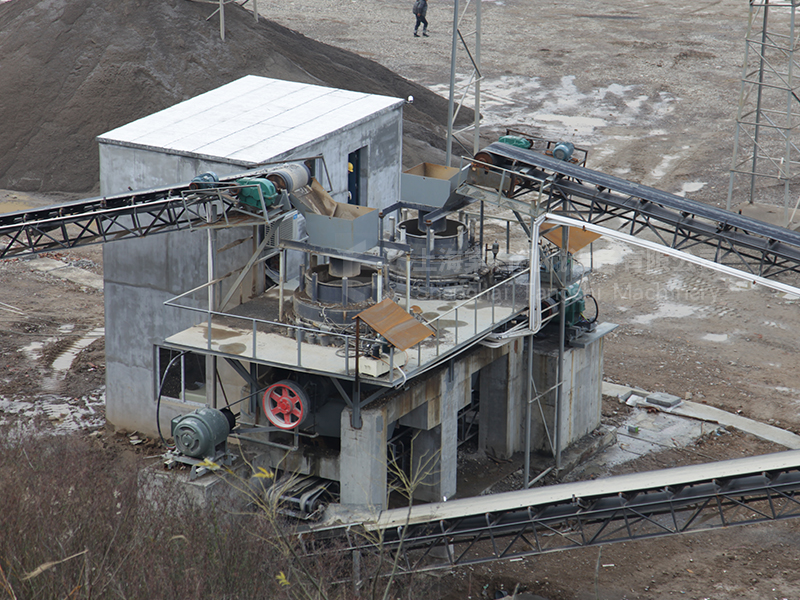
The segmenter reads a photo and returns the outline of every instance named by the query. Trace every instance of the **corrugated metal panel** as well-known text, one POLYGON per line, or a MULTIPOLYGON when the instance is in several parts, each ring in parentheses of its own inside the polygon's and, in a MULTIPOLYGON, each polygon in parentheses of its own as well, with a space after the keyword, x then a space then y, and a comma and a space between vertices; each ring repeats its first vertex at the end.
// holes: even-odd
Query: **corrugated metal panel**
POLYGON ((434 333, 430 328, 415 319, 394 302, 388 298, 357 314, 359 318, 388 340, 396 348, 403 351, 415 345, 434 333))

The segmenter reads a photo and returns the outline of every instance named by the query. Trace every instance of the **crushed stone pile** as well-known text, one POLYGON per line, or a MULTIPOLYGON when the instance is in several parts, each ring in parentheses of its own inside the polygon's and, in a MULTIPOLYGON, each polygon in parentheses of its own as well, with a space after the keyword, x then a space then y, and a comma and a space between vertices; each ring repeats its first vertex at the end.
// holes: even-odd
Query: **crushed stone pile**
POLYGON ((408 167, 441 154, 447 111, 447 100, 366 58, 316 41, 263 18, 256 24, 252 14, 234 3, 226 6, 226 42, 220 39, 218 17, 207 20, 216 4, 181 0, 14 0, 0 5, 0 188, 41 192, 53 191, 88 192, 97 190, 99 162, 95 136, 249 74, 404 98, 413 94, 415 102, 404 109, 404 162, 408 167))

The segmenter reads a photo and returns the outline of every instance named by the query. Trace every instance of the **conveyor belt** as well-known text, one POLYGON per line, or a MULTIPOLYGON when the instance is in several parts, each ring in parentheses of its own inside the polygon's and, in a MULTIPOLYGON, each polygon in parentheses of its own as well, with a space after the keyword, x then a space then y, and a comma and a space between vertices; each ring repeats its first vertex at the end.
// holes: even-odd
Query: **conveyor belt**
POLYGON ((480 152, 495 156, 495 166, 518 173, 517 186, 511 195, 524 193, 541 186, 541 182, 548 181, 547 211, 560 210, 587 221, 626 231, 633 236, 648 230, 664 245, 685 251, 695 246, 713 247, 713 260, 764 277, 775 277, 783 273, 800 274, 800 233, 753 219, 705 204, 556 159, 538 152, 519 148, 501 143, 493 143, 480 152))
POLYGON ((514 558, 580 547, 634 540, 800 517, 800 450, 769 455, 579 482, 384 511, 357 524, 353 523, 317 528, 322 533, 343 535, 348 542, 348 550, 370 551, 375 546, 363 540, 374 539, 379 531, 384 552, 400 553, 405 570, 419 571, 514 558))
MULTIPOLYGON (((75 247, 204 226, 208 224, 207 208, 212 204, 216 204, 215 226, 223 227, 269 223, 272 212, 266 215, 243 212, 234 198, 225 193, 225 187, 218 189, 191 190, 188 182, 182 185, 145 190, 110 196, 74 201, 54 206, 0 214, 0 260, 43 252, 69 249, 75 247)), ((238 174, 220 179, 223 184, 229 184, 244 175, 238 174)), ((247 173, 251 177, 266 173, 273 168, 247 173)), ((275 213, 286 212, 283 207, 275 208, 275 213)))

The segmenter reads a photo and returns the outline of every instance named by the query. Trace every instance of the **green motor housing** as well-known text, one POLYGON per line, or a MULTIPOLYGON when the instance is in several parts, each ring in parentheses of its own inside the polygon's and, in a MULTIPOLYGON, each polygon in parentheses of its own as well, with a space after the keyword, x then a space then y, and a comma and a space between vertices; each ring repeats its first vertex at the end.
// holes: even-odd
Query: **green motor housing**
POLYGON ((177 448, 182 454, 194 458, 213 458, 219 445, 225 443, 233 425, 231 423, 233 415, 228 416, 222 411, 211 408, 204 407, 185 415, 178 416, 171 420, 171 431, 177 448))
POLYGON ((580 286, 580 282, 576 282, 566 288, 564 292, 565 298, 569 299, 565 307, 565 313, 566 327, 571 327, 577 324, 580 320, 582 314, 586 308, 585 298, 580 286))
POLYGON ((262 209, 261 196, 263 196, 265 206, 269 207, 275 204, 278 197, 278 193, 274 184, 269 180, 265 178, 243 178, 236 181, 237 185, 242 186, 247 186, 240 189, 238 193, 238 198, 241 204, 257 209, 262 209))
POLYGON ((519 136, 507 135, 499 138, 498 142, 525 149, 530 149, 532 145, 531 141, 519 136))

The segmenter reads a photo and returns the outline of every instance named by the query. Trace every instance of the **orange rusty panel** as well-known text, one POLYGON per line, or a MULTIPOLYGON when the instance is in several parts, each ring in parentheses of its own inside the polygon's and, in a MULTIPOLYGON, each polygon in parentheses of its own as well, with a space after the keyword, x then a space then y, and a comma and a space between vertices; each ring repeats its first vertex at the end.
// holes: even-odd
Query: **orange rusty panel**
MULTIPOLYGON (((602 235, 575 227, 569 227, 568 251, 573 254, 601 237, 602 235)), ((562 226, 555 226, 551 223, 544 221, 544 227, 554 227, 542 235, 560 249, 562 245, 562 226)))
POLYGON ((394 302, 388 298, 356 315, 385 338, 398 349, 403 351, 413 346, 433 334, 432 330, 415 319, 394 302))

